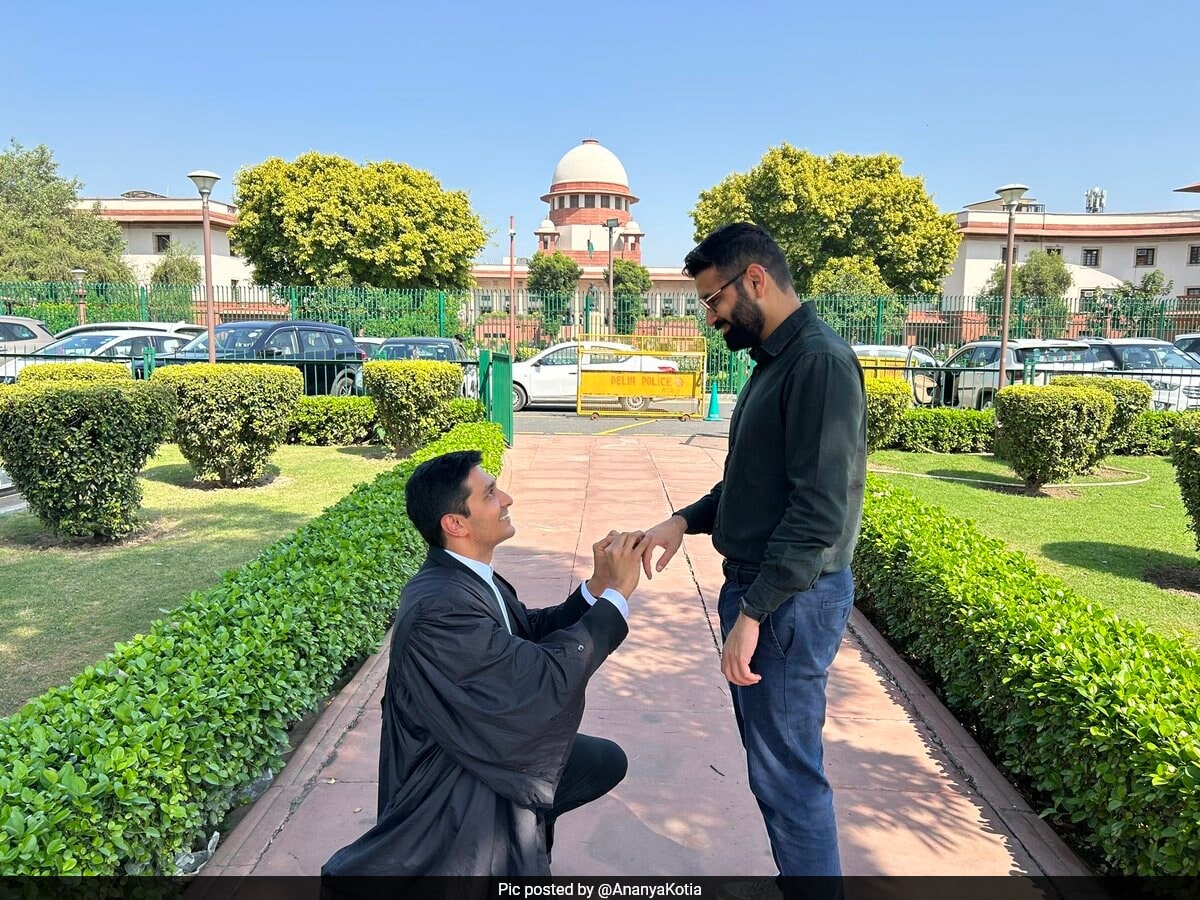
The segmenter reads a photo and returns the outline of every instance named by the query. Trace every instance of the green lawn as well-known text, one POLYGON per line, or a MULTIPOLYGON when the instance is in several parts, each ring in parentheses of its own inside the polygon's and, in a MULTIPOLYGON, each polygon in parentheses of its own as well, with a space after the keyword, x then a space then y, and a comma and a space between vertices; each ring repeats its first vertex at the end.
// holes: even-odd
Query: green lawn
POLYGON ((174 445, 165 446, 143 472, 145 528, 124 544, 110 547, 67 544, 46 531, 31 512, 0 516, 0 716, 10 714, 31 697, 65 681, 112 650, 112 645, 143 631, 162 611, 180 605, 191 593, 217 584, 224 572, 255 557, 265 546, 291 533, 345 495, 354 486, 397 464, 395 460, 383 457, 379 448, 281 447, 274 456, 267 483, 260 487, 221 490, 191 484, 192 472, 174 445))
MULTIPOLYGON (((1082 485, 1068 490, 1064 496, 1034 497, 969 483, 882 473, 888 480, 958 516, 974 520, 984 533, 1032 557, 1042 571, 1056 575, 1088 598, 1101 602, 1118 613, 1143 621, 1161 633, 1185 636, 1200 645, 1200 597, 1159 588, 1145 580, 1145 573, 1168 568, 1194 591, 1200 591, 1200 562, 1169 460, 1151 457, 1120 457, 1106 460, 1104 465, 1138 474, 1103 473, 1103 480, 1129 480, 1145 475, 1149 480, 1129 486, 1082 485)), ((907 453, 880 450, 869 457, 872 467, 889 467, 904 472, 1018 483, 1011 470, 991 456, 907 453)))

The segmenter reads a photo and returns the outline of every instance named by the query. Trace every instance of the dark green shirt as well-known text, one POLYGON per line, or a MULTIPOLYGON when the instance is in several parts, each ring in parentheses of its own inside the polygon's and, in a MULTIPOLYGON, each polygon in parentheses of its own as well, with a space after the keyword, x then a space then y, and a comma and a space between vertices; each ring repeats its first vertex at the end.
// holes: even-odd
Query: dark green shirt
POLYGON ((757 365, 739 396, 731 421, 723 478, 705 497, 677 512, 688 522, 687 533, 712 533, 714 548, 731 562, 762 566, 744 600, 752 613, 770 613, 792 594, 810 589, 821 574, 839 571, 850 564, 860 528, 866 469, 866 408, 863 372, 851 348, 816 315, 812 303, 805 303, 784 321, 752 355, 757 365))

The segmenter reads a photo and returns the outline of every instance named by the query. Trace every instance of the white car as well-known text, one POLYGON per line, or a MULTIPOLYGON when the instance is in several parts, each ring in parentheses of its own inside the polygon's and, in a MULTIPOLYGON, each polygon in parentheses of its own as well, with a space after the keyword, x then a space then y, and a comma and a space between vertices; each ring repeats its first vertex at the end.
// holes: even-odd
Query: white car
MULTIPOLYGON (((937 374, 938 382, 933 399, 935 405, 963 408, 982 409, 992 408, 998 385, 998 366, 1000 355, 1000 340, 992 339, 969 342, 948 359, 937 374)), ((1113 362, 1100 360, 1094 350, 1084 342, 1050 339, 1016 339, 1007 342, 1006 384, 1021 383, 1027 361, 1034 366, 1034 384, 1047 384, 1054 374, 1083 374, 1114 368, 1113 362)))
MULTIPOLYGON (((529 360, 514 363, 512 367, 512 394, 514 412, 531 405, 576 406, 580 370, 653 372, 676 373, 679 365, 672 361, 652 356, 638 354, 632 346, 613 342, 588 341, 583 343, 567 342, 556 344, 541 351, 529 360)), ((652 397, 622 397, 617 400, 626 411, 637 412, 649 407, 652 397)))
POLYGON ((148 332, 152 331, 186 335, 189 340, 199 334, 206 333, 206 326, 180 321, 176 323, 123 321, 89 323, 73 326, 58 332, 57 337, 62 338, 89 332, 106 332, 129 331, 148 332))
POLYGON ((10 384, 15 382, 20 371, 29 365, 73 361, 95 361, 128 362, 135 377, 142 377, 142 362, 145 349, 152 348, 156 355, 172 353, 183 347, 190 340, 189 335, 154 331, 89 331, 62 338, 27 355, 8 359, 0 368, 0 384, 10 384))
POLYGON ((1152 389, 1151 408, 1157 410, 1186 411, 1200 408, 1200 361, 1179 347, 1179 341, 1187 336, 1180 336, 1175 345, 1163 340, 1148 338, 1079 338, 1090 345, 1101 361, 1110 361, 1122 377, 1135 378, 1146 382, 1152 389))

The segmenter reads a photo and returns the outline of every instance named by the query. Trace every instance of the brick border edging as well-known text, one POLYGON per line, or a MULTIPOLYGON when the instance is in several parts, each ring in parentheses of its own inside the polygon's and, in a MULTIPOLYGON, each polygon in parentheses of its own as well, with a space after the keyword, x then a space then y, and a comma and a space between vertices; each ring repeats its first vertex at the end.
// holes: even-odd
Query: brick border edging
POLYGON ((1035 813, 1021 795, 1002 775, 972 737, 913 670, 891 647, 877 630, 856 607, 851 614, 850 630, 858 641, 904 696, 922 722, 928 727, 950 761, 1008 829, 1044 875, 1055 877, 1073 876, 1088 877, 1094 875, 1048 824, 1035 813))

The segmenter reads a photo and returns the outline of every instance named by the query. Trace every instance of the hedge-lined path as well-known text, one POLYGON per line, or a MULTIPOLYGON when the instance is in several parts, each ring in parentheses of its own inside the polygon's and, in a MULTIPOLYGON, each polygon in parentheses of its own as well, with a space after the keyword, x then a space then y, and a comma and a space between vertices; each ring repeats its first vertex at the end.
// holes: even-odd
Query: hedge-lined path
MULTIPOLYGON (((745 768, 714 639, 721 562, 705 536, 695 536, 665 572, 641 584, 632 602, 631 635, 591 682, 583 730, 618 740, 631 758, 628 777, 610 795, 560 820, 553 868, 558 875, 767 875, 775 872, 759 813, 746 785, 745 768)), ((831 674, 825 760, 835 789, 844 870, 851 875, 1085 875, 1086 869, 1000 775, 962 728, 857 612, 831 674)), ((499 549, 495 565, 514 583, 529 606, 556 603, 591 569, 590 543, 611 528, 646 528, 704 492, 720 477, 725 440, 713 437, 641 437, 632 432, 607 436, 520 435, 507 455, 501 485, 513 495, 517 536, 499 549)), ((375 813, 379 710, 387 664, 386 642, 322 714, 280 776, 220 846, 204 875, 314 875, 331 853, 373 825, 375 813)))

